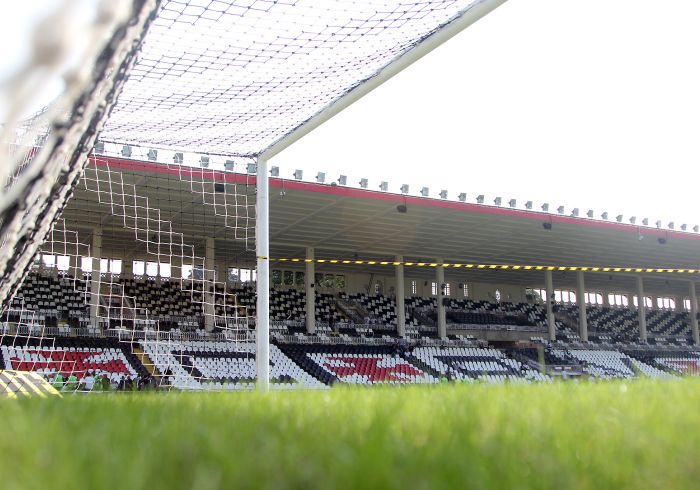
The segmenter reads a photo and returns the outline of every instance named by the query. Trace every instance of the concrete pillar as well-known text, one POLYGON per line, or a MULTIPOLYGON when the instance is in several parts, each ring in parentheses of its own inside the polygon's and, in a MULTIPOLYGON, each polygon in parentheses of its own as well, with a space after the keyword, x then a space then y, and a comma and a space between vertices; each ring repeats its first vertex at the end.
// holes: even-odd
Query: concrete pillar
POLYGON ((628 295, 627 293, 628 304, 628 308, 632 309, 633 307, 634 309, 634 300, 635 294, 633 293, 629 293, 628 295))
MULTIPOLYGON (((444 267, 440 265, 436 267, 437 296, 438 316, 438 337, 442 339, 447 338, 446 327, 446 312, 444 302, 444 283, 445 285, 444 267)), ((443 259, 438 259, 437 263, 443 263, 443 259)))
POLYGON ((674 311, 677 312, 681 313, 687 311, 685 310, 684 301, 684 296, 680 295, 681 296, 677 296, 674 298, 675 302, 675 306, 674 311))
POLYGON ((640 336, 640 341, 644 343, 647 341, 646 317, 645 296, 644 292, 643 279, 641 276, 637 276, 636 280, 637 284, 638 312, 638 316, 640 336))
POLYGON ((660 309, 658 305, 658 297, 657 295, 653 295, 651 296, 652 304, 651 309, 660 309))
POLYGON ((579 313, 579 335, 583 342, 588 342, 588 333, 586 311, 585 284, 583 271, 577 271, 577 298, 579 313))
POLYGON ((401 263, 396 266, 396 301, 397 332, 400 337, 405 337, 406 334, 405 329, 405 306, 404 275, 403 256, 396 256, 395 261, 401 263))
POLYGON ((313 248, 310 247, 306 249, 306 259, 308 260, 306 263, 305 282, 306 304, 306 329, 308 334, 315 334, 316 330, 315 309, 315 264, 314 260, 315 256, 315 252, 313 248))
POLYGON ((215 272, 215 239, 212 237, 207 237, 206 242, 204 281, 203 285, 205 302, 203 310, 205 315, 204 322, 206 331, 210 332, 214 330, 215 322, 215 296, 214 292, 215 272))
POLYGON ((554 296, 553 282, 552 275, 552 271, 546 269, 545 274, 546 302, 546 314, 548 330, 548 337, 550 341, 556 341, 556 329, 555 318, 553 310, 554 296))
POLYGON ((69 259, 69 267, 67 273, 75 278, 81 277, 81 258, 77 255, 78 251, 76 250, 74 251, 70 251, 70 255, 68 255, 69 259))
POLYGON ((100 293, 101 275, 100 266, 102 251, 102 229, 96 226, 93 230, 91 249, 92 261, 92 266, 90 290, 90 324, 94 326, 98 326, 98 316, 100 300, 100 293))
POLYGON ((690 320, 693 342, 696 345, 700 343, 700 338, 698 328, 697 310, 698 310, 696 290, 695 284, 692 280, 689 283, 690 309, 690 320))
POLYGON ((610 305, 609 297, 610 293, 609 291, 605 290, 601 293, 603 297, 603 306, 605 307, 609 307, 610 305))

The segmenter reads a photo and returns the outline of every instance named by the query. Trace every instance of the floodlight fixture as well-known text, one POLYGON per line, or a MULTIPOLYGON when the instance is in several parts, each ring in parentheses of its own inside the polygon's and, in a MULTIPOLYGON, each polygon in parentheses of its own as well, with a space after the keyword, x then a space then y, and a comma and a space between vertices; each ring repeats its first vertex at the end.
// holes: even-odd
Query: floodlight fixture
POLYGON ((655 224, 656 224, 656 227, 660 229, 662 227, 662 223, 661 220, 657 220, 655 224))
POLYGON ((696 233, 700 232, 700 225, 696 225, 693 227, 693 231, 696 233))
POLYGON ((594 216, 594 212, 591 208, 590 210, 588 210, 586 214, 588 218, 591 218, 591 220, 594 216))
POLYGON ((342 186, 346 186, 347 184, 347 176, 343 175, 340 175, 338 179, 338 184, 342 186))
POLYGON ((95 142, 94 151, 97 154, 104 154, 105 149, 105 145, 104 142, 100 141, 95 142))
POLYGON ((500 206, 502 201, 502 199, 501 197, 497 197, 494 199, 494 203, 496 206, 500 206))
POLYGON ((124 145, 123 147, 122 145, 121 154, 122 156, 128 158, 132 156, 132 147, 128 145, 124 145))
POLYGON ((147 153, 147 159, 150 161, 156 161, 157 159, 158 151, 155 149, 149 149, 147 153))
POLYGON ((510 199, 508 203, 509 205, 509 207, 514 208, 516 207, 517 203, 516 199, 510 199))
POLYGON ((255 163, 248 163, 247 166, 247 170, 248 174, 257 174, 257 164, 255 163))
POLYGON ((604 220, 608 220, 609 214, 608 212, 604 212, 601 214, 601 218, 604 220))
POLYGON ((649 222, 648 218, 644 218, 642 221, 642 224, 646 226, 648 226, 649 222))
POLYGON ((557 212, 560 214, 564 214, 565 209, 564 206, 560 206, 557 208, 557 212))
POLYGON ((477 203, 482 204, 483 204, 485 199, 484 195, 478 195, 476 199, 477 203))
POLYGON ((527 210, 531 210, 533 207, 533 203, 532 201, 528 201, 525 203, 525 207, 527 210))
POLYGON ((541 208, 543 212, 549 212, 549 203, 546 203, 542 204, 541 208))
POLYGON ((173 156, 173 162, 176 164, 182 164, 184 161, 184 154, 180 152, 176 152, 173 156))
POLYGON ((409 185, 407 184, 402 184, 400 188, 401 193, 404 194, 408 194, 409 190, 409 185))
POLYGON ((623 215, 621 214, 616 216, 616 221, 619 223, 621 223, 623 219, 623 215))
POLYGON ((279 176, 280 170, 278 166, 272 166, 270 169, 270 173, 272 177, 277 177, 279 176))
POLYGON ((682 224, 680 228, 681 228, 681 230, 685 232, 686 230, 687 232, 687 224, 683 223, 685 224, 682 224))
POLYGON ((323 172, 318 172, 316 177, 316 181, 319 183, 325 183, 325 173, 323 172))
POLYGON ((636 216, 632 216, 631 218, 630 216, 629 222, 634 225, 636 222, 636 216))
POLYGON ((360 187, 364 189, 367 189, 368 185, 368 179, 364 178, 362 178, 359 182, 360 187))
MULTIPOLYGON (((200 158, 200 165, 202 168, 206 168, 209 166, 210 160, 209 156, 201 155, 200 158)), ((252 173, 250 171, 251 165, 256 165, 254 164, 249 164, 248 167, 248 173, 252 173)))
POLYGON ((303 171, 299 169, 297 169, 293 174, 294 179, 298 180, 302 180, 303 176, 303 171))
POLYGON ((447 190, 441 190, 439 194, 442 199, 447 199, 448 194, 447 190))
POLYGON ((579 208, 574 208, 572 211, 571 216, 574 217, 578 217, 579 215, 579 208))
POLYGON ((458 196, 459 201, 464 202, 466 201, 467 195, 467 194, 463 192, 464 193, 460 193, 458 196))
POLYGON ((382 181, 379 186, 380 190, 385 192, 388 191, 388 182, 386 181, 382 181))
POLYGON ((420 192, 421 196, 426 197, 430 196, 429 195, 429 188, 427 187, 423 187, 420 192))
POLYGON ((670 230, 674 230, 675 228, 675 224, 672 220, 672 222, 669 222, 668 227, 670 230))

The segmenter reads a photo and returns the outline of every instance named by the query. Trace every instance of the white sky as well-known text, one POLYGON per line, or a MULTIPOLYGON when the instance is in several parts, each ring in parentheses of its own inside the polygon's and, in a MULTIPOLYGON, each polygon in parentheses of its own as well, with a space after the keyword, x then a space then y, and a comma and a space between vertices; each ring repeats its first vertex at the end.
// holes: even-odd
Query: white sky
POLYGON ((653 221, 700 223, 695 201, 700 173, 700 2, 695 0, 511 0, 271 160, 288 179, 296 168, 303 169, 305 180, 312 180, 318 171, 324 171, 330 181, 345 173, 353 186, 363 177, 370 178, 370 188, 377 190, 381 179, 389 181, 391 191, 398 192, 401 184, 409 184, 413 195, 425 184, 434 198, 443 187, 454 200, 459 192, 466 192, 471 203, 481 193, 492 203, 495 196, 518 199, 519 208, 527 200, 566 206, 567 215, 573 207, 618 215, 648 217, 653 221))
MULTIPOLYGON (((492 203, 494 197, 516 198, 520 208, 526 200, 549 202, 552 210, 562 203, 568 211, 579 206, 582 216, 590 207, 599 213, 648 216, 651 221, 700 223, 695 201, 700 159, 700 28, 700 2, 691 0, 511 0, 274 158, 270 163, 281 167, 282 176, 290 178, 295 168, 303 169, 307 181, 323 170, 330 181, 345 173, 353 186, 364 176, 376 190, 381 179, 390 182, 390 191, 398 192, 401 184, 409 184, 413 195, 426 185, 434 198, 443 187, 454 200, 459 192, 466 192, 470 203, 481 193, 492 203)), ((25 39, 32 16, 59 3, 55 0, 32 0, 30 9, 11 8, 10 15, 0 16, 0 35, 5 46, 14 46, 3 55, 0 73, 27 54, 18 39, 25 39)))

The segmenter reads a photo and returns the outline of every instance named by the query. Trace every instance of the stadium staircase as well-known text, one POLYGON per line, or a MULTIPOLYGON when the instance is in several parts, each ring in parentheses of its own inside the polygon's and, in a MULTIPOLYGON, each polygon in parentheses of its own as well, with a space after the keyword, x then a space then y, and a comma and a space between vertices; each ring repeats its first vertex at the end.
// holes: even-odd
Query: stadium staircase
POLYGON ((350 319, 352 323, 359 324, 364 323, 364 320, 368 315, 367 311, 356 301, 346 298, 337 298, 335 304, 338 309, 348 318, 350 319))
POLYGON ((157 371, 155 365, 147 354, 138 346, 134 346, 132 350, 134 355, 145 368, 152 377, 160 378, 160 375, 157 371))

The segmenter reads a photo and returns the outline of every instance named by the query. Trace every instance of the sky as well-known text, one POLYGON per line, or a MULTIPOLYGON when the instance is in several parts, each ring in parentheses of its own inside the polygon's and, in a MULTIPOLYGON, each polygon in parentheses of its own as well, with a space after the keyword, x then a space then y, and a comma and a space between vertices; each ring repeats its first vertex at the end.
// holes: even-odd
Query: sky
POLYGON ((398 192, 403 183, 410 185, 410 194, 417 194, 425 185, 433 198, 444 188, 451 200, 466 191, 469 203, 482 193, 491 204, 495 197, 516 198, 520 208, 527 200, 550 203, 552 209, 564 204, 567 215, 575 207, 600 214, 648 217, 651 222, 700 224, 696 201, 700 166, 700 28, 700 3, 696 0, 511 0, 270 160, 289 179, 296 168, 303 169, 305 180, 313 180, 318 171, 325 172, 329 181, 344 173, 353 186, 363 177, 369 178, 369 188, 377 189, 381 180, 389 181, 389 191, 398 192))
MULTIPOLYGON (((519 207, 531 199, 537 208, 546 201, 552 210, 563 204, 568 215, 577 206, 583 216, 590 208, 599 214, 648 217, 651 222, 700 224, 695 202, 700 159, 700 65, 697 61, 700 44, 700 2, 693 0, 511 0, 273 158, 270 165, 280 166, 281 176, 291 178, 295 169, 303 169, 305 180, 311 180, 321 170, 329 181, 346 174, 351 186, 368 177, 369 188, 378 190, 380 181, 387 180, 391 192, 398 192, 402 183, 410 185, 410 194, 417 195, 423 186, 429 187, 432 198, 445 188, 451 200, 464 191, 470 203, 483 193, 488 204, 499 195, 504 203, 515 197, 519 207)), ((34 0, 0 18, 0 32, 5 46, 13 45, 0 62, 0 76, 26 55, 26 39, 38 12, 61 3, 57 0, 34 0)), ((74 0, 79 4, 94 0, 74 0)))

